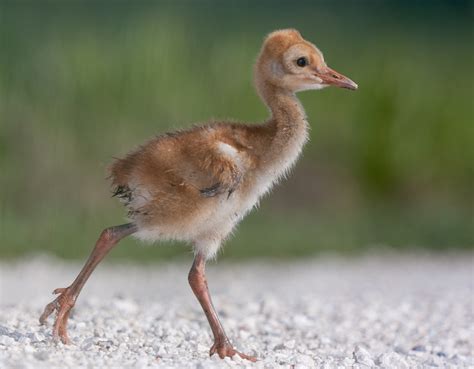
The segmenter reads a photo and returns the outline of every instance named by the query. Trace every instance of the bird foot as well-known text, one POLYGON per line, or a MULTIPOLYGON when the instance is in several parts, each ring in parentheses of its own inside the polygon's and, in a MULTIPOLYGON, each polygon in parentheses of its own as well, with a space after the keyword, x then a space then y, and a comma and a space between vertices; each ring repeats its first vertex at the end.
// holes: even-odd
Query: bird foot
POLYGON ((210 351, 210 356, 214 355, 216 352, 220 358, 223 359, 226 357, 232 357, 237 354, 239 356, 243 359, 244 359, 248 360, 252 362, 256 362, 257 358, 253 356, 251 356, 241 353, 233 348, 233 346, 227 341, 223 343, 221 342, 215 342, 211 348, 210 351))
POLYGON ((53 339, 56 341, 61 340, 65 344, 69 344, 70 342, 67 332, 67 324, 69 316, 71 310, 75 304, 75 299, 69 291, 69 287, 67 288, 59 288, 54 290, 52 294, 60 294, 57 298, 46 306, 42 314, 39 319, 40 324, 44 324, 49 316, 55 311, 57 312, 55 322, 53 328, 53 339))

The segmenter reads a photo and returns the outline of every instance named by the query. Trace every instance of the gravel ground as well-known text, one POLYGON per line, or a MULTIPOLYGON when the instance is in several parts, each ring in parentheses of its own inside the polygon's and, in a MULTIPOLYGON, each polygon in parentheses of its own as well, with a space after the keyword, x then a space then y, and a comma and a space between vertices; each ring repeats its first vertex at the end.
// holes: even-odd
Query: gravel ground
POLYGON ((187 283, 188 265, 174 263, 143 266, 106 264, 100 266, 84 289, 70 320, 69 329, 72 345, 54 344, 51 339, 51 323, 46 327, 40 326, 37 320, 45 304, 51 301, 50 290, 67 285, 79 270, 80 265, 47 258, 0 264, 0 368, 54 368, 59 367, 96 368, 215 368, 238 367, 261 368, 425 368, 438 367, 447 368, 474 367, 473 276, 473 255, 453 256, 386 256, 352 259, 322 258, 303 262, 230 264, 224 263, 211 263, 208 268, 208 278, 215 302, 229 335, 237 348, 246 353, 257 355, 260 360, 254 364, 236 358, 222 360, 208 356, 211 338, 207 322, 187 283))

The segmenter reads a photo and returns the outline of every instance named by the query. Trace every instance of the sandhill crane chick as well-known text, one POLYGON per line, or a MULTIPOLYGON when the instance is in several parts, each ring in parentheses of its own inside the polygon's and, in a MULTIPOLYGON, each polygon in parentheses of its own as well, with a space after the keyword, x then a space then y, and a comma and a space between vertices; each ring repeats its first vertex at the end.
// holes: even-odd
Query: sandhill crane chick
POLYGON ((114 195, 122 201, 128 210, 129 223, 107 228, 102 233, 82 270, 69 287, 56 289, 54 293, 59 295, 53 302, 47 305, 39 320, 42 324, 53 311, 57 312, 52 336, 68 344, 67 323, 69 315, 83 286, 95 268, 108 252, 124 237, 133 234, 140 239, 154 241, 171 239, 191 243, 196 257, 188 275, 190 285, 205 313, 215 339, 209 355, 216 353, 222 358, 236 355, 254 362, 256 358, 236 351, 227 337, 212 303, 205 275, 205 262, 214 257, 228 235, 266 192, 287 173, 294 164, 308 138, 308 124, 304 109, 295 95, 298 91, 320 89, 331 85, 352 90, 358 89, 355 83, 327 66, 321 53, 315 45, 307 41, 294 29, 274 31, 266 37, 254 69, 256 89, 272 115, 264 123, 248 124, 220 121, 156 137, 111 165, 110 172, 114 195))

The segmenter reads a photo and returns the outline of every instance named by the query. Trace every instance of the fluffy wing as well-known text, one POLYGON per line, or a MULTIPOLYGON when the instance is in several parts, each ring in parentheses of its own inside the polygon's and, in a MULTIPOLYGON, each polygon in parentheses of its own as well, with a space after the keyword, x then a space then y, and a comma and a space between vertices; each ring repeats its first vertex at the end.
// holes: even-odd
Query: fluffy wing
POLYGON ((228 143, 216 139, 193 148, 187 157, 192 158, 191 161, 194 170, 185 174, 184 179, 190 183, 194 183, 203 197, 212 197, 226 193, 229 197, 238 187, 241 182, 245 170, 244 159, 243 161, 244 154, 235 147, 228 143))

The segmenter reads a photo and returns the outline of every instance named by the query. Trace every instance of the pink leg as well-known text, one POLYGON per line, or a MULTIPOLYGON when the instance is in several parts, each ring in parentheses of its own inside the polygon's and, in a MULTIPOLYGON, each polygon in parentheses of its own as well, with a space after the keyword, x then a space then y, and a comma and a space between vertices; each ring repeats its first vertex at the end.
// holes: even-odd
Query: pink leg
POLYGON ((66 288, 59 288, 53 291, 54 294, 60 294, 57 298, 46 306, 43 313, 39 319, 40 323, 43 325, 51 313, 56 310, 57 314, 53 329, 53 336, 56 341, 59 337, 64 344, 68 344, 69 340, 67 332, 67 323, 69 316, 71 310, 74 306, 78 296, 84 285, 96 267, 110 250, 123 238, 137 231, 136 225, 132 223, 122 225, 108 228, 101 232, 101 234, 93 250, 84 266, 72 284, 66 288))
POLYGON ((231 357, 237 354, 242 358, 254 362, 257 360, 255 357, 246 355, 235 350, 227 337, 213 305, 209 292, 207 282, 205 275, 205 258, 199 254, 196 256, 188 277, 190 285, 194 293, 201 305, 205 313, 214 336, 214 343, 210 350, 210 355, 217 353, 220 358, 231 357))

